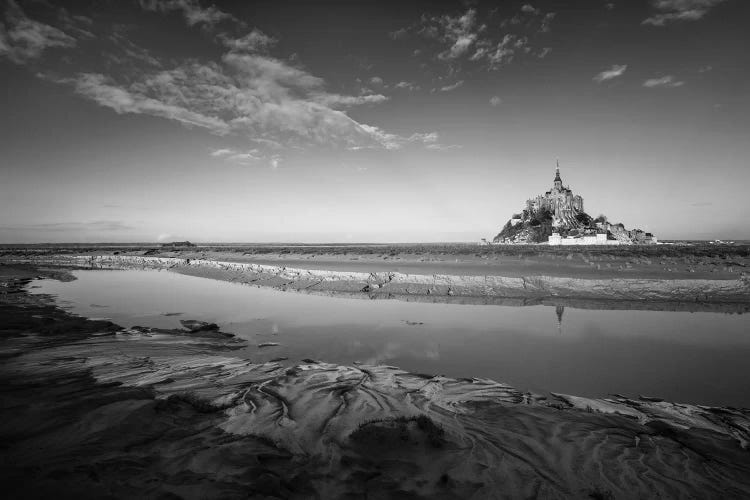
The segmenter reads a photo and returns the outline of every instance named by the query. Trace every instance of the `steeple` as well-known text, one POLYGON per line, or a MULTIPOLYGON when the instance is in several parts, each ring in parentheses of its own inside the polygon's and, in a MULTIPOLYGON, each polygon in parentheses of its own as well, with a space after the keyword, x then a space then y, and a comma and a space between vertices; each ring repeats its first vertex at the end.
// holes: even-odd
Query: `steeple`
POLYGON ((562 187, 562 181, 560 176, 559 165, 559 159, 556 164, 556 175, 554 181, 554 185, 557 189, 561 189, 562 187))

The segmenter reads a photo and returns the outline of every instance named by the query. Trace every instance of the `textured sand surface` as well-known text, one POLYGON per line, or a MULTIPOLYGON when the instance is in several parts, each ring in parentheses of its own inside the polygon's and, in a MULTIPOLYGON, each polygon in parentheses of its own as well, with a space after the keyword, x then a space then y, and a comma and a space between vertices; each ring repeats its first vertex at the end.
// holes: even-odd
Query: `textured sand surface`
POLYGON ((182 497, 187 498, 467 498, 741 498, 750 496, 750 411, 621 398, 591 399, 559 394, 548 400, 490 380, 445 378, 409 373, 391 366, 339 366, 307 359, 290 369, 275 363, 254 363, 231 354, 243 342, 210 326, 188 321, 186 330, 122 329, 108 322, 71 317, 40 297, 23 293, 24 278, 4 278, 0 306, 3 363, 0 367, 2 481, 11 497, 74 496, 82 498, 182 497))

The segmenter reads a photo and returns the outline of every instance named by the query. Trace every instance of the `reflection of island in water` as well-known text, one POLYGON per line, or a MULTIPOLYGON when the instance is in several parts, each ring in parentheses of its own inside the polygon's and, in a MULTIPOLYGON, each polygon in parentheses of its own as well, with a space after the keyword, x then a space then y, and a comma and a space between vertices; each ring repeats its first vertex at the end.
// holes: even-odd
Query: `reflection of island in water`
POLYGON ((561 305, 557 305, 556 308, 556 313, 558 321, 558 332, 562 334, 562 320, 565 308, 565 306, 561 305))

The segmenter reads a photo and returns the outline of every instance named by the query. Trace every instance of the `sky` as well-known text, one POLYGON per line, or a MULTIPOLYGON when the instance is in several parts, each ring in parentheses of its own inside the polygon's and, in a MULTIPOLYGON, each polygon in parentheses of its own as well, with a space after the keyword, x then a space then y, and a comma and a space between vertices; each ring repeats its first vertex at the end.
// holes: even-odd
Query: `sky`
POLYGON ((235 2, 192 0, 75 1, 3 0, 0 10, 0 243, 81 242, 417 242, 490 240, 527 200, 551 188, 558 159, 563 182, 583 198, 587 213, 655 233, 659 239, 750 239, 750 167, 749 2, 742 0, 410 1, 316 0, 235 2))

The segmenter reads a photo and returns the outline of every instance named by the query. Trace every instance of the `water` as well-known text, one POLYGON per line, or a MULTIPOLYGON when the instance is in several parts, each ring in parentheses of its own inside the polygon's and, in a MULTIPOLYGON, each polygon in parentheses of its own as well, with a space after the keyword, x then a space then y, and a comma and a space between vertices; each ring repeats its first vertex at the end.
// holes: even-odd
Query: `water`
POLYGON ((411 371, 457 377, 481 377, 506 382, 522 390, 547 391, 595 397, 613 393, 656 396, 677 402, 750 407, 750 375, 747 361, 750 357, 750 332, 748 316, 711 313, 579 309, 543 306, 458 305, 336 298, 280 291, 181 275, 165 271, 75 271, 76 281, 37 280, 30 291, 54 295, 62 307, 82 316, 110 319, 123 326, 179 327, 181 318, 219 323, 221 329, 248 340, 250 346, 234 353, 258 362, 288 356, 290 365, 305 357, 347 365, 355 361, 395 365, 411 371), (279 346, 258 348, 263 342, 279 342, 279 346))

